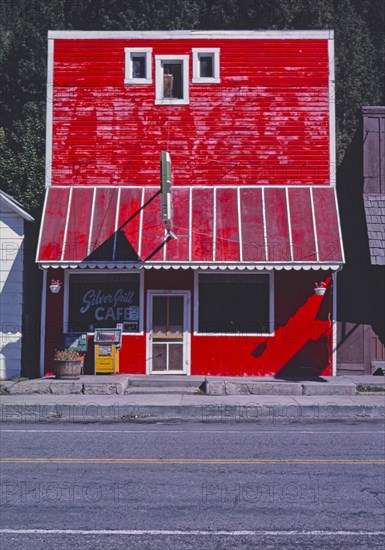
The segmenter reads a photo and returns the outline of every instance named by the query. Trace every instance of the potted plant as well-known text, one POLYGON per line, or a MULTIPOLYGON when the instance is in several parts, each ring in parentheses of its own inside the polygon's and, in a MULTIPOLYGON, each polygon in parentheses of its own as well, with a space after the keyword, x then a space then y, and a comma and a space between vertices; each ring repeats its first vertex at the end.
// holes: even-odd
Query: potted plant
POLYGON ((59 293, 61 288, 61 281, 57 279, 52 279, 50 284, 49 287, 52 293, 59 293))
POLYGON ((316 283, 315 285, 314 292, 318 295, 324 295, 326 291, 327 287, 327 284, 324 282, 319 283, 321 284, 316 283))
POLYGON ((69 380, 79 379, 82 371, 84 356, 78 352, 74 350, 56 350, 54 360, 54 371, 56 378, 61 379, 71 379, 69 380))

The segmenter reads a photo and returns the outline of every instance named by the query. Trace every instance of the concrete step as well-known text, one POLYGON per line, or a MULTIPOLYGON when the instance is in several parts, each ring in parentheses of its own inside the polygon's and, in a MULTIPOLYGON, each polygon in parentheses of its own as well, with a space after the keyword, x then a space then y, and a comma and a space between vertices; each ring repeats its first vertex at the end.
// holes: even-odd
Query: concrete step
POLYGON ((170 394, 195 395, 199 393, 202 393, 199 387, 191 386, 192 387, 186 386, 160 386, 156 387, 152 386, 136 386, 134 387, 128 387, 125 392, 126 395, 137 395, 160 394, 170 394))
POLYGON ((161 388, 165 389, 176 388, 182 389, 183 388, 192 388, 199 389, 205 382, 205 377, 197 376, 173 375, 149 375, 145 376, 135 375, 130 375, 128 379, 128 389, 133 388, 161 388))

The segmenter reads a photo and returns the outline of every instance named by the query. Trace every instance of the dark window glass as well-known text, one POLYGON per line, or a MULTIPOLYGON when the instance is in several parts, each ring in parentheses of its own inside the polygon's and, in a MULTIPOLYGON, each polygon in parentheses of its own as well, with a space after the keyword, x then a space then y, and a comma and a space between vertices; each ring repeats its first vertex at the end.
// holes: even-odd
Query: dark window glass
POLYGON ((184 301, 182 296, 173 296, 169 298, 169 332, 172 334, 182 334, 183 330, 183 305, 184 301))
POLYGON ((183 99, 183 88, 182 67, 182 63, 163 63, 164 81, 164 98, 183 99))
POLYGON ((183 296, 153 296, 152 322, 153 326, 152 328, 154 338, 171 337, 177 337, 182 335, 183 331, 183 296))
POLYGON ((153 371, 167 371, 167 344, 153 344, 152 351, 153 354, 152 361, 153 359, 152 368, 153 371))
POLYGON ((157 297, 153 297, 152 320, 153 326, 153 332, 163 336, 167 334, 168 314, 168 304, 167 297, 155 296, 157 297))
POLYGON ((123 323, 124 332, 138 332, 140 314, 139 309, 140 283, 139 274, 119 274, 114 275, 102 274, 79 275, 75 274, 69 276, 69 305, 68 328, 69 332, 93 332, 95 328, 111 328, 116 327, 117 323, 123 323))
POLYGON ((183 345, 181 344, 168 344, 169 352, 169 370, 183 370, 183 345))
POLYGON ((213 57, 208 55, 204 55, 199 57, 200 69, 200 77, 203 78, 211 78, 214 76, 213 73, 213 57))
POLYGON ((179 370, 183 370, 183 344, 165 343, 154 343, 152 347, 152 370, 155 371, 179 370))
POLYGON ((269 305, 269 278, 268 274, 252 275, 207 275, 199 275, 199 332, 208 333, 232 333, 236 334, 259 333, 270 333, 269 305))
POLYGON ((135 78, 146 78, 146 59, 144 55, 134 55, 132 58, 132 77, 135 78))

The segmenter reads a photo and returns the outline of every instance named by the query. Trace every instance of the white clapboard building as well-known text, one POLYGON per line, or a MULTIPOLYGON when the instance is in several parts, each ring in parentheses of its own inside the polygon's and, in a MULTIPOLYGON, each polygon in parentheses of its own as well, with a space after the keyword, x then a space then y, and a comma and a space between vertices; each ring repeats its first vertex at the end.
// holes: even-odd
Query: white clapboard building
POLYGON ((19 377, 21 372, 22 346, 23 291, 24 254, 23 250, 24 232, 24 222, 34 220, 13 197, 0 190, 0 252, 1 256, 0 269, 0 379, 10 379, 19 377))

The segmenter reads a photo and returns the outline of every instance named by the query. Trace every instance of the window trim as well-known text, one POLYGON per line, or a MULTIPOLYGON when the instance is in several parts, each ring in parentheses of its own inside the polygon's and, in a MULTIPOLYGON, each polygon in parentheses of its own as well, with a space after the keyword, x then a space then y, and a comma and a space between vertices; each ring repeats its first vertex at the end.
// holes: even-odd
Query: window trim
MULTIPOLYGON (((63 312, 63 331, 64 333, 68 332, 69 324, 69 303, 70 281, 71 275, 80 275, 84 276, 101 275, 123 275, 130 272, 117 272, 114 270, 107 269, 87 270, 82 270, 75 269, 70 271, 65 269, 64 276, 64 292, 63 299, 64 303, 63 312)), ((123 331, 122 336, 136 336, 144 334, 144 275, 143 270, 139 270, 139 277, 139 332, 129 332, 123 331)), ((88 335, 94 335, 94 332, 87 332, 88 335)))
POLYGON ((155 55, 155 105, 186 105, 190 103, 189 98, 189 55, 155 55), (181 63, 182 65, 182 74, 183 98, 163 98, 163 72, 162 63, 163 61, 181 63))
POLYGON ((193 73, 192 84, 207 84, 220 83, 220 48, 192 48, 193 60, 193 73), (199 64, 199 58, 201 54, 207 54, 213 56, 213 77, 200 77, 199 64))
POLYGON ((133 48, 124 48, 125 56, 125 67, 124 84, 145 85, 152 84, 152 48, 133 48), (132 58, 132 54, 143 54, 145 58, 146 76, 145 78, 133 78, 132 75, 133 67, 132 58))
POLYGON ((257 272, 244 272, 229 270, 214 271, 208 274, 207 270, 196 270, 194 273, 194 313, 193 332, 194 336, 219 337, 217 336, 226 337, 275 337, 275 324, 274 313, 275 309, 274 302, 275 291, 274 270, 261 270, 257 272), (219 333, 203 332, 199 332, 199 274, 212 275, 239 275, 243 276, 252 275, 269 275, 269 318, 270 332, 266 333, 251 333, 223 332, 219 333))

